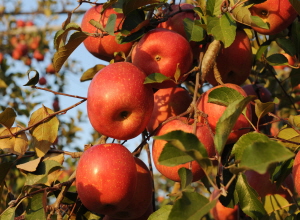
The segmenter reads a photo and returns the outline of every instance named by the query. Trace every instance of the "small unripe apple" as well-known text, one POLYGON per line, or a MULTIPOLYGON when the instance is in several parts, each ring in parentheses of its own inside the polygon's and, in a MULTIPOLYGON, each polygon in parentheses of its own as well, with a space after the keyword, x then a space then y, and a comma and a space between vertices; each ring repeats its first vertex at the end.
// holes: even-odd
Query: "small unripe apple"
POLYGON ((130 201, 129 205, 124 209, 111 215, 110 216, 117 219, 135 219, 140 217, 146 212, 148 208, 151 204, 153 191, 153 182, 152 177, 150 171, 143 161, 138 158, 134 158, 136 164, 137 174, 137 180, 136 189, 134 193, 133 197, 130 201))
POLYGON ((261 18, 264 22, 268 22, 269 24, 269 29, 265 29, 252 26, 253 29, 259 33, 266 35, 271 35, 276 34, 282 31, 288 27, 295 19, 297 17, 297 13, 296 11, 288 0, 268 0, 264 2, 259 4, 256 4, 249 8, 250 11, 253 16, 257 16, 261 18))
MULTIPOLYGON (((181 71, 178 78, 178 82, 184 80, 183 75, 191 70, 193 60, 193 56, 191 48, 188 41, 178 33, 166 29, 160 28, 156 28, 146 33, 140 40, 134 48, 132 54, 132 63, 138 67, 146 73, 147 76, 153 73, 160 73, 173 80, 175 80, 175 75, 177 68, 181 71)), ((176 82, 169 80, 159 83, 153 83, 152 86, 159 89, 162 88, 167 88, 176 86, 176 82)))
POLYGON ((127 62, 117 62, 109 65, 99 71, 94 77, 89 86, 87 98, 87 107, 88 117, 95 130, 99 133, 115 139, 125 140, 133 138, 142 133, 149 121, 152 113, 154 103, 153 92, 150 86, 146 84, 143 84, 146 76, 145 73, 131 63, 127 62))
MULTIPOLYGON (((164 147, 167 142, 163 140, 154 140, 153 142, 152 153, 153 159, 155 166, 160 173, 169 179, 179 183, 180 179, 178 174, 178 170, 183 167, 189 169, 190 165, 189 162, 181 165, 173 166, 169 166, 161 165, 158 160, 161 154, 164 147)), ((161 127, 158 131, 156 135, 158 136, 163 135, 172 131, 181 130, 185 132, 192 133, 193 129, 192 122, 193 124, 193 120, 188 122, 187 118, 179 118, 181 119, 176 119, 168 122, 161 127)), ((207 125, 197 123, 196 135, 206 149, 209 157, 213 157, 215 154, 215 149, 213 139, 211 134, 210 136, 210 130, 207 125)), ((197 181, 206 175, 203 170, 200 166, 196 161, 192 161, 191 169, 193 176, 193 181, 197 181)))
POLYGON ((41 77, 39 80, 39 84, 41 85, 45 85, 47 82, 46 78, 45 77, 41 77))
MULTIPOLYGON (((127 56, 130 51, 133 44, 134 43, 118 44, 115 36, 107 35, 102 37, 98 36, 99 37, 94 37, 90 36, 84 40, 84 44, 87 50, 96 57, 105 61, 109 61, 114 58, 114 52, 124 52, 127 56)), ((81 24, 82 31, 93 33, 101 33, 101 30, 99 30, 95 27, 89 23, 92 19, 99 22, 105 29, 109 16, 112 14, 116 14, 117 17, 115 27, 115 31, 117 31, 118 27, 122 27, 120 24, 124 18, 124 15, 116 12, 113 8, 109 7, 101 14, 104 5, 98 5, 91 8, 85 13, 83 18, 81 24)))
POLYGON ((109 215, 121 211, 129 205, 136 189, 137 179, 137 173, 135 161, 130 151, 122 145, 112 143, 114 144, 102 144, 91 147, 84 152, 79 161, 76 172, 76 187, 78 194, 78 196, 85 207, 91 211, 100 214, 109 215))
POLYGON ((186 111, 190 105, 192 101, 192 98, 187 90, 183 88, 177 87, 170 87, 172 88, 160 89, 154 93, 154 106, 151 118, 147 126, 147 129, 150 133, 154 131, 154 129, 158 127, 158 125, 170 117, 178 115, 186 111))
MULTIPOLYGON (((234 89, 238 92, 245 97, 248 95, 246 93, 240 86, 233 84, 228 83, 226 84, 214 87, 203 93, 200 98, 197 105, 199 110, 203 112, 208 115, 207 119, 210 127, 211 127, 213 131, 215 131, 217 123, 219 119, 223 114, 227 107, 213 103, 208 102, 208 97, 210 93, 211 92, 217 88, 224 87, 228 87, 234 89)), ((243 114, 241 114, 238 118, 233 128, 233 132, 231 132, 228 138, 227 143, 227 144, 234 143, 244 134, 249 132, 251 126, 249 122, 243 114), (240 129, 242 128, 250 128, 248 129, 240 129)), ((246 115, 249 119, 250 121, 252 118, 252 113, 251 106, 249 103, 246 107, 246 115)), ((203 121, 203 120, 200 115, 199 121, 203 121)))
MULTIPOLYGON (((251 73, 252 65, 252 53, 251 44, 249 39, 246 33, 242 30, 237 30, 235 39, 229 47, 225 48, 222 47, 216 59, 217 67, 222 79, 222 83, 230 83, 239 85, 243 84, 251 73)), ((215 78, 213 69, 207 74, 206 79, 211 85, 215 86, 219 84, 215 78)))

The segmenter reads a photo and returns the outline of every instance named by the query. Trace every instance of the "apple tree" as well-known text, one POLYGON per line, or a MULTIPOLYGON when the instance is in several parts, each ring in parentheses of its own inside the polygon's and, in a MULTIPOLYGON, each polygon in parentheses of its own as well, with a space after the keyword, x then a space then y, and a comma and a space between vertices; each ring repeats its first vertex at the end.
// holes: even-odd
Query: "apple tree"
POLYGON ((300 80, 299 75, 300 27, 298 19, 300 4, 295 0, 200 0, 196 1, 136 0, 117 0, 98 2, 80 0, 76 3, 72 2, 37 1, 36 10, 29 13, 22 10, 25 3, 14 2, 0 5, 1 22, 0 81, 1 100, 0 107, 0 220, 13 219, 120 219, 150 220, 247 219, 299 219, 300 174, 298 148, 300 142, 299 133, 300 80), (86 54, 91 54, 100 61, 85 69, 72 56, 78 47, 84 45, 86 54), (76 145, 82 132, 84 121, 93 129, 84 147, 76 145), (69 81, 82 83, 87 86, 88 94, 77 94, 76 89, 66 92, 69 81), (129 140, 140 136, 140 143, 132 152, 127 149, 129 140), (62 96, 79 100, 64 108, 60 108, 62 96), (142 151, 147 153, 147 161, 138 160, 142 151), (62 21, 55 21, 62 14, 66 15, 62 21), (161 177, 152 172, 154 168, 160 173, 161 177), (46 106, 50 98, 52 106, 46 106), (86 109, 79 108, 86 103, 86 109))

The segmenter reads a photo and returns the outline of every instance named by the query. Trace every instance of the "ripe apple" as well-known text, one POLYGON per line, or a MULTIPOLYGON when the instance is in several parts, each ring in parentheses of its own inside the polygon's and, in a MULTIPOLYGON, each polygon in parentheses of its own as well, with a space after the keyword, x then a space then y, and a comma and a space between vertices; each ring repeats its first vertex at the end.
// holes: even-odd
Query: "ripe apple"
POLYGON ((3 53, 0 52, 0 65, 2 62, 4 57, 3 53))
MULTIPOLYGON (((216 59, 217 67, 220 73, 223 83, 231 83, 239 85, 243 84, 248 77, 251 71, 252 65, 252 55, 251 44, 249 39, 246 33, 242 30, 237 30, 235 39, 233 43, 229 47, 221 49, 216 59)), ((212 68, 211 70, 207 75, 205 79, 214 86, 219 85, 215 78, 214 73, 212 68)))
POLYGON ((47 82, 46 78, 45 77, 41 77, 39 80, 39 84, 41 85, 45 85, 47 82))
POLYGON ((41 39, 41 37, 39 36, 32 36, 34 37, 30 38, 29 44, 29 48, 33 50, 36 50, 39 46, 41 39))
POLYGON ((295 158, 292 171, 293 180, 294 186, 295 184, 295 189, 298 194, 299 197, 300 193, 300 171, 299 167, 300 161, 300 153, 298 152, 295 157, 295 158))
MULTIPOLYGON (((294 66, 296 62, 295 63, 295 58, 290 55, 286 53, 283 53, 283 55, 287 58, 288 62, 289 65, 294 66)), ((278 69, 281 70, 285 68, 286 67, 290 67, 286 65, 282 65, 280 66, 274 66, 274 69, 278 69)))
MULTIPOLYGON (((233 84, 228 83, 226 84, 214 87, 203 93, 200 98, 197 105, 198 109, 203 112, 207 114, 208 116, 207 118, 209 125, 213 131, 215 131, 217 123, 219 119, 223 114, 226 108, 225 106, 217 105, 219 104, 209 103, 208 100, 209 93, 217 88, 224 87, 228 87, 234 89, 244 96, 245 98, 247 95, 246 93, 240 86, 233 84)), ((245 116, 241 114, 237 120, 233 128, 233 130, 230 134, 227 141, 227 144, 234 143, 239 139, 239 137, 246 133, 248 133, 250 130, 251 125, 245 117, 245 116), (249 129, 240 129, 243 128, 248 128, 249 126, 249 129)), ((252 117, 252 113, 251 106, 249 103, 246 108, 246 115, 251 121, 252 117)), ((199 121, 203 121, 203 119, 200 115, 199 121)))
MULTIPOLYGON (((210 212, 215 220, 238 220, 239 218, 239 212, 238 205, 235 205, 234 208, 230 208, 223 206, 221 202, 219 201, 218 200, 216 205, 212 210, 211 208, 210 212)), ((217 190, 213 191, 210 197, 210 200, 213 200, 218 194, 217 190)))
MULTIPOLYGON (((266 88, 261 85, 257 84, 251 85, 253 84, 248 84, 250 85, 246 85, 242 86, 243 90, 245 91, 248 96, 251 95, 256 96, 260 101, 264 103, 273 101, 273 98, 271 92, 266 88)), ((251 105, 252 109, 252 122, 255 126, 257 123, 257 121, 258 119, 255 113, 255 106, 253 105, 251 105)), ((267 115, 266 115, 260 119, 260 124, 263 124, 272 121, 273 117, 271 117, 267 115)))
MULTIPOLYGON (((184 80, 183 75, 188 72, 191 68, 193 60, 193 56, 191 48, 188 41, 178 33, 166 29, 160 28, 156 28, 146 33, 140 40, 134 48, 132 54, 132 63, 138 67, 142 70, 148 75, 155 73, 160 73, 174 80, 174 76, 178 65, 180 73, 179 81, 184 80)), ((159 89, 164 88, 172 87, 176 86, 176 83, 170 80, 168 80, 161 83, 153 83, 152 86, 159 89)))
POLYGON ((55 96, 53 103, 52 102, 53 109, 55 112, 60 110, 59 101, 60 100, 56 97, 55 96))
POLYGON ((256 4, 249 8, 250 11, 253 16, 257 16, 261 18, 264 22, 268 22, 269 24, 269 29, 265 29, 252 26, 252 28, 256 31, 261 34, 267 35, 271 35, 276 34, 282 31, 288 27, 295 19, 297 17, 297 13, 290 3, 289 0, 268 0, 264 2, 259 4, 256 4))
POLYGON ((55 70, 53 64, 54 63, 50 63, 46 68, 46 73, 53 74, 55 74, 55 70))
POLYGON ((146 76, 145 73, 131 63, 127 62, 117 62, 109 65, 99 71, 94 77, 89 86, 87 98, 87 105, 88 117, 95 130, 100 133, 109 137, 121 140, 125 140, 133 138, 142 133, 149 121, 152 113, 154 103, 153 92, 150 86, 143 84, 146 76))
POLYGON ((137 173, 135 161, 130 151, 122 145, 113 143, 111 144, 102 144, 93 146, 84 152, 79 161, 76 173, 76 188, 80 199, 83 205, 89 210, 98 214, 109 215, 121 211, 129 205, 133 198, 137 182, 137 173))
POLYGON ((22 43, 17 43, 17 44, 13 51, 12 50, 12 55, 13 59, 18 60, 20 60, 22 56, 23 56, 27 55, 28 51, 28 48, 26 44, 22 43))
POLYGON ((187 90, 183 88, 177 87, 170 87, 172 88, 160 89, 154 94, 154 106, 153 110, 152 115, 148 124, 147 127, 148 132, 153 132, 158 126, 161 123, 170 117, 178 115, 186 111, 190 105, 192 101, 192 98, 187 90))
POLYGON ((38 61, 43 61, 44 59, 44 54, 41 53, 40 50, 36 49, 33 53, 33 58, 34 58, 38 61))
POLYGON ((24 27, 25 25, 25 21, 21 20, 17 20, 16 22, 16 26, 19 27, 24 27))
MULTIPOLYGON (((261 199, 267 195, 274 194, 278 194, 280 195, 289 201, 293 201, 290 195, 287 191, 280 187, 276 187, 276 183, 271 182, 270 178, 270 174, 271 173, 267 172, 264 174, 260 174, 252 170, 246 170, 245 173, 247 180, 249 184, 258 194, 261 199)), ((292 175, 288 175, 286 179, 284 180, 283 185, 289 189, 293 192, 294 190, 294 186, 293 179, 292 175)))
MULTIPOLYGON (((109 61, 114 58, 114 52, 124 52, 127 56, 130 51, 133 43, 119 44, 116 42, 115 36, 108 35, 101 37, 94 37, 90 36, 84 40, 84 44, 87 50, 96 57, 105 61, 109 61)), ((117 16, 115 27, 115 32, 124 18, 123 13, 118 13, 111 7, 106 9, 102 15, 101 14, 103 7, 103 5, 98 5, 89 9, 84 15, 81 25, 82 31, 93 33, 101 33, 101 30, 99 30, 88 22, 92 19, 99 22, 105 28, 108 19, 111 14, 116 14, 117 16)))
MULTIPOLYGON (((158 160, 163 149, 167 141, 161 140, 154 140, 153 143, 152 154, 154 163, 158 171, 167 178, 176 182, 180 182, 180 178, 178 174, 178 170, 183 167, 189 169, 190 164, 189 162, 181 165, 173 166, 167 166, 159 164, 158 160)), ((168 122, 161 127, 157 132, 157 136, 163 135, 172 131, 181 130, 185 132, 192 133, 193 129, 192 124, 193 121, 188 122, 187 118, 179 118, 181 119, 176 119, 168 122)), ((208 153, 209 158, 215 156, 215 151, 213 139, 211 135, 210 136, 210 131, 207 125, 202 124, 198 123, 197 126, 196 135, 205 147, 208 153)), ((206 175, 200 166, 196 161, 192 161, 192 169, 191 169, 193 176, 193 181, 197 181, 206 175)))
POLYGON ((110 216, 117 219, 135 219, 140 217, 146 212, 148 208, 151 204, 153 191, 153 182, 152 177, 150 171, 143 161, 138 158, 134 158, 135 160, 137 172, 137 182, 136 189, 134 193, 133 197, 130 201, 129 205, 124 209, 111 215, 110 216))
POLYGON ((34 26, 34 22, 30 20, 31 21, 26 21, 25 26, 34 26))

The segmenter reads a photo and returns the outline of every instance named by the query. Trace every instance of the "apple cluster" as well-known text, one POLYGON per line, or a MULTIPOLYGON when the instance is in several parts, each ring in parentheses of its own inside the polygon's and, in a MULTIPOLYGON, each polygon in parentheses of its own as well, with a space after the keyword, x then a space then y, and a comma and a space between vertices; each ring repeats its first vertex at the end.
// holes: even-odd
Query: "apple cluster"
MULTIPOLYGON (((248 36, 244 30, 237 28, 235 40, 228 48, 221 46, 216 58, 215 65, 218 70, 223 83, 221 86, 212 67, 205 76, 205 81, 214 86, 202 94, 196 103, 197 111, 201 112, 196 119, 186 118, 188 110, 192 105, 192 97, 186 89, 179 85, 185 81, 195 62, 199 61, 200 52, 207 53, 210 44, 203 45, 188 41, 183 22, 184 18, 199 19, 193 11, 185 11, 176 14, 180 10, 195 8, 190 4, 174 5, 162 12, 167 16, 170 12, 175 14, 146 33, 135 43, 117 44, 115 35, 104 35, 99 28, 91 24, 91 19, 99 22, 100 26, 105 27, 111 15, 116 15, 115 32, 124 20, 124 14, 116 12, 112 7, 103 10, 103 5, 99 4, 86 11, 81 24, 82 31, 95 34, 86 38, 84 45, 91 54, 105 61, 115 60, 96 73, 88 88, 87 107, 88 117, 93 128, 101 134, 119 140, 126 140, 134 138, 146 130, 152 135, 160 136, 175 130, 181 130, 188 133, 194 133, 204 146, 210 158, 214 158, 216 154, 214 142, 214 135, 218 121, 227 107, 209 102, 209 94, 218 88, 223 87, 231 88, 239 93, 241 97, 255 96, 262 102, 270 102, 273 98, 268 90, 258 85, 252 85, 242 86, 251 73, 252 63, 252 54, 251 43, 248 36), (161 82, 145 83, 145 80, 157 77, 157 72, 165 78, 161 82), (117 51, 130 58, 125 61, 116 62, 115 55, 117 51), (174 116, 179 116, 171 120, 167 120, 174 116), (196 130, 192 128, 196 122, 196 130)), ((90 210, 100 214, 108 215, 107 219, 136 219, 146 212, 151 200, 149 194, 145 203, 130 204, 134 199, 140 202, 141 198, 131 199, 135 196, 152 190, 150 183, 147 190, 141 189, 145 182, 150 182, 151 177, 147 174, 147 178, 139 181, 138 159, 133 157, 124 146, 117 144, 103 144, 92 147, 85 152, 78 165, 76 184, 79 196, 83 204, 90 210), (138 210, 143 205, 143 210, 139 212, 134 210, 138 210), (107 169, 112 170, 108 174, 107 169)), ((269 30, 251 27, 256 31, 262 34, 275 34, 283 30, 294 20, 296 15, 287 0, 282 0, 280 10, 285 10, 280 15, 273 13, 272 5, 279 5, 278 0, 269 0, 264 3, 255 5, 249 9, 252 15, 257 15, 269 22, 270 26, 269 30)), ((191 169, 194 182, 206 176, 204 172, 196 161, 171 167, 160 164, 158 160, 167 141, 153 140, 152 153, 153 161, 158 171, 168 178, 176 182, 181 181, 177 171, 183 167, 191 169)), ((246 107, 244 113, 239 116, 225 144, 233 144, 243 135, 251 131, 251 122, 256 125, 258 120, 254 113, 254 105, 249 103, 246 107)), ((281 193, 270 183, 268 194, 281 193)), ((252 178, 249 171, 249 184, 255 189, 255 183, 251 184, 251 180, 264 177, 259 177, 252 178)), ((265 117, 259 121, 260 124, 268 122, 272 118, 265 117)), ((227 212, 237 214, 237 207, 227 212)), ((219 213, 215 209, 220 209, 221 205, 217 205, 212 213, 219 213)), ((147 167, 140 165, 146 173, 147 167)))

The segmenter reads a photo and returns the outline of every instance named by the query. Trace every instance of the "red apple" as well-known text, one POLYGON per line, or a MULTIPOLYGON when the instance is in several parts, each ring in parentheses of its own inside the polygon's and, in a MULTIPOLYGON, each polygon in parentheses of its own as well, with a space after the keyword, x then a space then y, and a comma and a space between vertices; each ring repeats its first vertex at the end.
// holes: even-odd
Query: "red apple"
POLYGON ((33 58, 34 58, 38 61, 43 61, 44 59, 44 54, 41 53, 40 50, 36 49, 33 53, 33 58))
POLYGON ((181 3, 183 4, 176 5, 172 4, 170 7, 163 11, 165 16, 169 16, 169 15, 177 12, 180 10, 184 10, 191 9, 191 11, 182 12, 178 13, 173 16, 168 18, 165 22, 160 23, 157 27, 159 28, 163 28, 168 29, 174 31, 178 33, 184 37, 187 38, 187 36, 184 28, 184 24, 183 20, 186 18, 188 18, 192 20, 199 19, 199 16, 192 10, 194 7, 194 5, 186 3, 181 3))
MULTIPOLYGON (((161 140, 154 140, 153 144, 152 153, 154 163, 158 171, 167 178, 176 182, 180 182, 180 178, 178 174, 178 170, 183 167, 189 169, 190 164, 189 162, 181 165, 173 166, 167 166, 159 164, 158 160, 163 149, 167 141, 161 140)), ((193 121, 188 122, 186 118, 183 118, 174 120, 168 122, 161 127, 157 132, 157 136, 163 135, 172 131, 181 130, 185 132, 192 133, 193 129, 192 124, 193 121)), ((210 136, 210 131, 207 125, 201 124, 199 123, 197 126, 196 134, 199 139, 206 149, 209 157, 213 157, 215 155, 215 151, 213 139, 211 135, 210 136)), ((192 161, 192 169, 191 169, 193 176, 193 181, 197 181, 206 175, 200 166, 196 161, 192 161)))
MULTIPOLYGON (((106 61, 109 61, 114 58, 114 52, 123 52, 127 55, 130 51, 133 44, 134 43, 118 44, 115 37, 116 36, 108 35, 103 37, 93 37, 91 36, 84 40, 84 44, 87 50, 96 57, 106 61)), ((97 6, 90 8, 84 15, 81 25, 82 31, 93 33, 101 33, 101 30, 99 30, 88 22, 92 19, 99 22, 105 28, 108 19, 111 14, 116 14, 117 16, 115 27, 115 31, 117 30, 121 23, 124 18, 123 14, 117 12, 111 7, 105 10, 103 14, 101 15, 102 10, 104 5, 97 5, 97 6)))
POLYGON ((46 78, 45 77, 41 77, 39 80, 39 84, 41 85, 45 85, 47 82, 46 78))
MULTIPOLYGON (((261 85, 257 84, 248 84, 250 85, 246 85, 242 86, 243 90, 245 91, 248 96, 251 95, 256 96, 260 101, 264 103, 273 101, 273 98, 271 92, 266 88, 261 85)), ((255 113, 255 106, 253 105, 251 105, 252 109, 252 122, 255 126, 257 123, 257 121, 258 119, 255 113)), ((260 119, 260 123, 258 124, 263 124, 272 121, 272 119, 274 118, 267 115, 260 119)))
POLYGON ((136 189, 132 198, 128 206, 124 209, 111 215, 110 216, 117 219, 135 219, 140 217, 146 212, 148 208, 151 204, 153 191, 153 182, 152 177, 150 171, 143 161, 138 158, 134 158, 135 160, 137 172, 137 182, 136 189))
MULTIPOLYGON (((226 108, 225 106, 217 105, 219 104, 209 103, 208 100, 209 93, 217 88, 224 87, 228 87, 234 89, 244 96, 245 98, 247 95, 243 89, 239 86, 234 84, 230 84, 228 83, 226 84, 214 87, 202 94, 198 102, 198 109, 208 115, 207 119, 210 127, 211 127, 213 131, 215 131, 217 123, 219 119, 223 114, 226 108)), ((245 116, 241 114, 237 120, 233 128, 233 130, 230 134, 227 141, 227 144, 234 143, 239 139, 239 137, 246 133, 248 133, 250 130, 251 125, 245 117, 245 116), (242 128, 250 128, 248 129, 240 129, 242 128)), ((251 106, 249 103, 246 108, 246 113, 247 117, 251 120, 252 118, 252 113, 251 106)), ((201 115, 199 121, 203 121, 201 115)))
POLYGON ((26 21, 25 26, 34 26, 34 22, 32 21, 26 21))
POLYGON ((28 56, 26 57, 24 57, 23 61, 25 65, 30 66, 32 62, 30 57, 28 56))
MULTIPOLYGON (((235 39, 233 43, 229 47, 221 49, 216 59, 217 67, 220 73, 223 83, 231 83, 239 85, 243 84, 248 77, 251 71, 252 65, 252 55, 251 44, 249 39, 246 33, 242 30, 237 30, 235 39)), ((207 74, 206 79, 207 81, 214 86, 219 85, 215 78, 214 74, 213 69, 207 74)))
POLYGON ((3 52, 2 54, 0 51, 0 64, 1 64, 4 58, 3 52))
POLYGON ((18 60, 23 56, 27 55, 28 51, 28 48, 26 44, 22 43, 18 43, 12 53, 13 58, 17 60, 18 60))
MULTIPOLYGON (((210 212, 215 220, 238 220, 239 218, 239 210, 238 205, 235 205, 234 208, 230 208, 223 206, 221 202, 219 201, 218 200, 216 205, 212 210, 211 208, 210 212)), ((218 195, 218 191, 214 190, 216 191, 213 191, 210 197, 210 200, 212 200, 218 195)))
POLYGON ((183 88, 177 87, 170 87, 172 88, 161 89, 157 91, 154 95, 154 106, 151 118, 147 126, 147 129, 150 133, 154 131, 154 129, 158 127, 158 125, 170 117, 178 115, 186 111, 190 105, 192 101, 192 98, 187 90, 183 88))
MULTIPOLYGON (((288 62, 289 65, 294 66, 296 62, 295 63, 295 58, 290 55, 286 53, 283 53, 283 55, 287 58, 288 62)), ((279 66, 274 66, 274 69, 278 69, 281 70, 285 68, 286 67, 290 67, 286 65, 281 65, 279 66)))
MULTIPOLYGON (((267 195, 274 194, 278 194, 282 196, 289 201, 293 201, 289 193, 285 190, 279 186, 278 188, 275 183, 271 182, 270 177, 271 177, 269 171, 264 174, 260 174, 252 170, 246 170, 245 173, 247 180, 249 184, 258 194, 261 199, 267 195)), ((294 190, 294 186, 293 179, 292 175, 288 175, 286 179, 284 180, 283 185, 289 189, 293 192, 294 190)))
POLYGON ((251 7, 249 9, 252 15, 260 17, 264 22, 268 22, 269 24, 269 29, 265 29, 252 26, 252 28, 256 31, 261 34, 267 35, 271 35, 276 34, 282 31, 288 27, 295 19, 297 17, 297 13, 290 3, 289 0, 268 0, 264 2, 259 4, 254 5, 251 7))
POLYGON ((300 194, 300 168, 299 170, 300 164, 300 155, 299 151, 296 155, 293 166, 292 172, 293 180, 295 187, 296 193, 297 191, 298 197, 300 194))
MULTIPOLYGON (((193 56, 191 48, 188 41, 178 33, 165 29, 161 28, 157 28, 146 33, 140 40, 134 48, 132 54, 132 63, 144 71, 148 75, 155 73, 160 73, 174 80, 174 76, 178 65, 180 72, 180 76, 178 81, 184 80, 183 75, 188 72, 191 68, 193 60, 193 56)), ((176 86, 176 83, 170 80, 168 80, 161 83, 156 83, 152 84, 153 87, 158 88, 165 88, 172 87, 176 86)))
POLYGON ((35 36, 31 38, 30 39, 29 44, 29 48, 33 50, 36 50, 39 46, 41 39, 41 37, 39 36, 35 36))
POLYGON ((154 103, 153 92, 150 86, 143 84, 146 76, 141 70, 132 64, 127 62, 117 62, 109 65, 99 71, 94 77, 89 86, 87 98, 87 105, 88 117, 92 125, 96 131, 102 134, 115 139, 125 140, 133 138, 140 134, 146 127, 150 119, 152 112, 154 103))
POLYGON ((112 143, 114 144, 102 144, 93 146, 84 152, 79 161, 76 173, 76 187, 78 194, 78 196, 85 207, 91 211, 100 214, 109 215, 121 211, 130 204, 136 189, 137 177, 137 173, 135 161, 130 151, 122 145, 112 143))
POLYGON ((25 21, 21 20, 17 20, 16 22, 16 26, 19 27, 24 27, 25 25, 25 21))
POLYGON ((46 73, 53 74, 55 74, 55 70, 53 64, 54 63, 50 63, 46 68, 46 73))
POLYGON ((59 101, 60 100, 56 97, 55 96, 53 103, 52 102, 53 109, 55 112, 60 110, 59 101))

